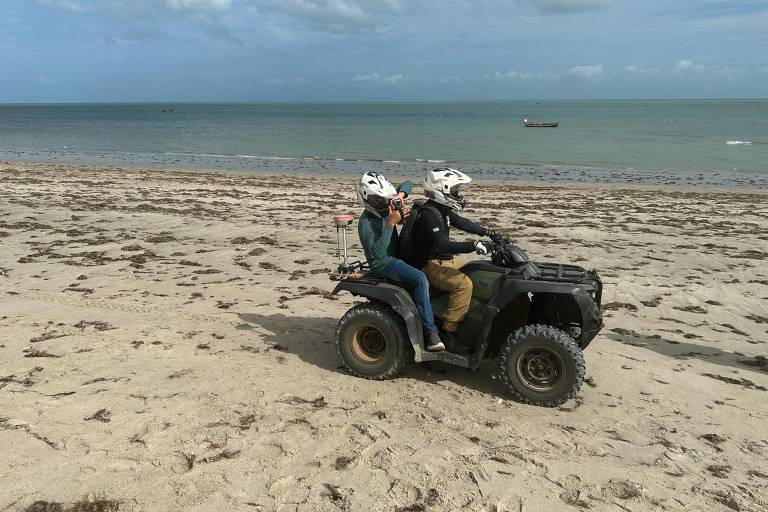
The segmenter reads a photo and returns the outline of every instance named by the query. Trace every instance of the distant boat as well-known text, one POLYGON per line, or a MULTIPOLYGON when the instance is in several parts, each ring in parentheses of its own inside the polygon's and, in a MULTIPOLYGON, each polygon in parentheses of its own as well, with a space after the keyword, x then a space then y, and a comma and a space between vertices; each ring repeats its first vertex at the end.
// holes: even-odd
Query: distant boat
POLYGON ((547 121, 541 122, 534 122, 530 121, 529 122, 527 118, 523 120, 524 122, 524 126, 527 127, 557 127, 559 126, 559 122, 554 121, 554 122, 547 121))

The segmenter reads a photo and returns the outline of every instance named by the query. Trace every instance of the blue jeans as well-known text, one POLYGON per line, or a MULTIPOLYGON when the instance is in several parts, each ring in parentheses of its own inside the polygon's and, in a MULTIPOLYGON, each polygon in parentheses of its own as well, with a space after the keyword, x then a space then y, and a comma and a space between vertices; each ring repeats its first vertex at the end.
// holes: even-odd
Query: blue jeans
POLYGON ((418 310, 420 314, 423 326, 428 335, 439 332, 434 322, 434 317, 429 296, 429 283, 424 273, 399 259, 393 259, 383 270, 381 274, 392 280, 403 284, 409 288, 412 294, 418 310))

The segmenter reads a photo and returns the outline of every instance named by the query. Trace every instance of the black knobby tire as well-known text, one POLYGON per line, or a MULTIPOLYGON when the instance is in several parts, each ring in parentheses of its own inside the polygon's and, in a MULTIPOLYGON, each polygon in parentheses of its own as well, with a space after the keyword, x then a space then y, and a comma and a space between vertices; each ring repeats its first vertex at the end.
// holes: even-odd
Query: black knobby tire
POLYGON ((556 407, 573 398, 582 386, 585 375, 585 363, 581 350, 575 341, 563 331, 547 325, 527 325, 517 330, 502 344, 499 360, 499 376, 517 400, 529 404, 547 407, 556 407))
POLYGON ((412 349, 404 322, 401 317, 388 306, 384 304, 368 302, 354 306, 338 321, 336 332, 336 345, 339 356, 350 373, 359 377, 376 380, 382 380, 395 377, 412 358, 412 349))

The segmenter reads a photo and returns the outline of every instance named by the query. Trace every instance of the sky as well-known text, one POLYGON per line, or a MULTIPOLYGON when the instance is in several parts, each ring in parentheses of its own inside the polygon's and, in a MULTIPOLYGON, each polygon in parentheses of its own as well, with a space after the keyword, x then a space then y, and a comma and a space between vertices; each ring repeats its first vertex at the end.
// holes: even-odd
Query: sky
POLYGON ((409 101, 450 100, 768 97, 768 0, 91 0, 0 0, 0 102, 229 101, 409 101))

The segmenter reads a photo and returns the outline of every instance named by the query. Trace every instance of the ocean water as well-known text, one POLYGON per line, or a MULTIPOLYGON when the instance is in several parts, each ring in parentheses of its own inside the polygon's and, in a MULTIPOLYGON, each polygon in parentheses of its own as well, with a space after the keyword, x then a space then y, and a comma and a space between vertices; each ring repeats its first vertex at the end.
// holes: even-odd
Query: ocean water
POLYGON ((0 105, 0 160, 68 162, 73 163, 289 172, 357 173, 375 168, 389 174, 412 175, 440 165, 458 166, 477 178, 692 184, 768 187, 768 100, 500 101, 490 102, 365 103, 82 104, 52 105, 0 105), (559 128, 524 128, 522 118, 559 121, 559 128))

